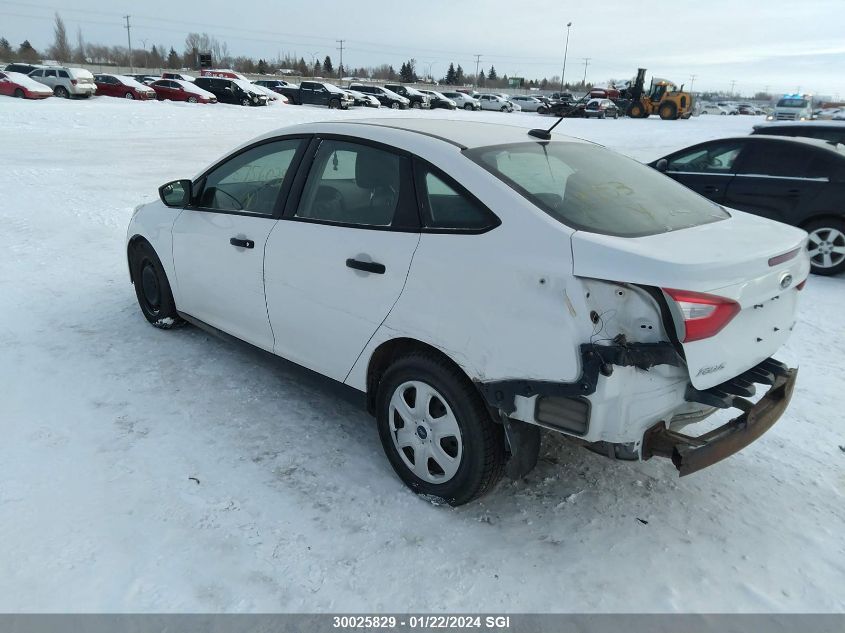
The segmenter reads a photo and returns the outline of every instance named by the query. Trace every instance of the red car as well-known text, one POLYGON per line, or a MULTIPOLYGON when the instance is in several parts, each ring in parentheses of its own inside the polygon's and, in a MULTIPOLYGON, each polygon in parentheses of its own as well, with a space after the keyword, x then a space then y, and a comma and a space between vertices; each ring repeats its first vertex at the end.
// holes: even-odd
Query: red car
POLYGON ((23 74, 15 72, 0 71, 0 95, 14 96, 19 98, 38 99, 43 99, 54 95, 52 91, 49 87, 34 80, 23 74))
POLYGON ((197 86, 192 82, 184 80, 174 79, 160 79, 149 85, 154 90, 159 100, 163 100, 182 101, 194 103, 216 103, 217 99, 215 95, 197 86))
POLYGON ((127 76, 111 74, 98 74, 94 76, 94 81, 97 86, 96 95, 109 96, 129 99, 148 100, 153 99, 157 96, 154 90, 132 78, 127 76))

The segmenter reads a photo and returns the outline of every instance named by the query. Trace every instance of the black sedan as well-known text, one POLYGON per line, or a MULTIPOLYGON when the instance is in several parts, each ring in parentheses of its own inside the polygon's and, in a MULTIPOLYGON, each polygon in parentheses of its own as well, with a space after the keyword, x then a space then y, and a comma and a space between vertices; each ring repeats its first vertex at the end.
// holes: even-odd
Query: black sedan
POLYGON ((845 152, 841 147, 813 139, 757 135, 716 140, 698 144, 653 161, 650 165, 693 190, 719 204, 804 228, 809 234, 809 248, 813 273, 825 275, 835 274, 845 270, 845 152))
POLYGON ((790 121, 766 123, 754 126, 752 134, 757 135, 770 135, 813 138, 824 140, 833 143, 839 143, 845 145, 845 121, 819 120, 811 121, 790 121))

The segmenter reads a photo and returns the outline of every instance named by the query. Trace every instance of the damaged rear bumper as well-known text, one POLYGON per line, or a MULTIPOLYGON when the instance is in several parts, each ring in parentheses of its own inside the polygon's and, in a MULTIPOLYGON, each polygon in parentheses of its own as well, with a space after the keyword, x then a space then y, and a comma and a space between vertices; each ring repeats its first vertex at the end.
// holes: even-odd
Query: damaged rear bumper
POLYGON ((716 463, 736 453, 757 439, 777 422, 790 403, 798 372, 772 359, 768 359, 742 376, 742 382, 735 379, 706 391, 689 390, 686 399, 723 408, 733 407, 742 410, 742 414, 716 429, 698 437, 689 436, 666 428, 663 422, 648 430, 643 438, 642 459, 648 459, 655 456, 670 458, 681 476, 691 474, 716 463), (755 404, 736 393, 748 391, 748 382, 755 382, 772 385, 767 393, 755 404))

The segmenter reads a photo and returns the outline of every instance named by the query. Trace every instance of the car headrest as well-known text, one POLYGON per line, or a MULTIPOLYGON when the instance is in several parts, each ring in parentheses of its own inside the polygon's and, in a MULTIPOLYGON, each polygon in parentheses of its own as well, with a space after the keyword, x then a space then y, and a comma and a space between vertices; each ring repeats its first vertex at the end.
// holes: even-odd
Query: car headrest
POLYGON ((355 170, 356 182, 358 186, 367 189, 374 189, 378 187, 391 187, 398 190, 400 181, 399 166, 399 158, 395 156, 379 150, 372 149, 361 149, 357 155, 355 170))

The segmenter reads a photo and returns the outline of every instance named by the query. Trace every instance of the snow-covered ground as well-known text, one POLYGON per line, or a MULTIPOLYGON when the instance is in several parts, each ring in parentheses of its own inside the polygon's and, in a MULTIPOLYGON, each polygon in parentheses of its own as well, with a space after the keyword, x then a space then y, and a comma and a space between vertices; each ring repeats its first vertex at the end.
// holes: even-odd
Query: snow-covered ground
MULTIPOLYGON (((792 407, 769 433, 737 456, 681 481, 668 461, 614 463, 547 434, 538 468, 521 482, 504 481, 490 496, 460 509, 433 505, 410 494, 394 475, 381 451, 374 423, 367 414, 314 382, 242 347, 225 344, 192 327, 166 332, 151 328, 139 313, 126 270, 123 235, 133 207, 156 196, 156 186, 178 177, 188 177, 230 148, 269 129, 314 119, 397 115, 389 110, 341 112, 294 106, 251 108, 127 102, 119 99, 29 102, 0 97, 0 571, 0 612, 17 611, 508 611, 842 611, 845 607, 845 428, 843 420, 845 279, 812 277, 803 295, 800 322, 780 358, 802 368, 792 407)), ((755 118, 703 116, 689 121, 571 120, 558 128, 645 160, 697 141, 748 132, 755 118)), ((550 125, 552 120, 529 114, 411 112, 400 116, 453 116, 527 126, 550 125)))

